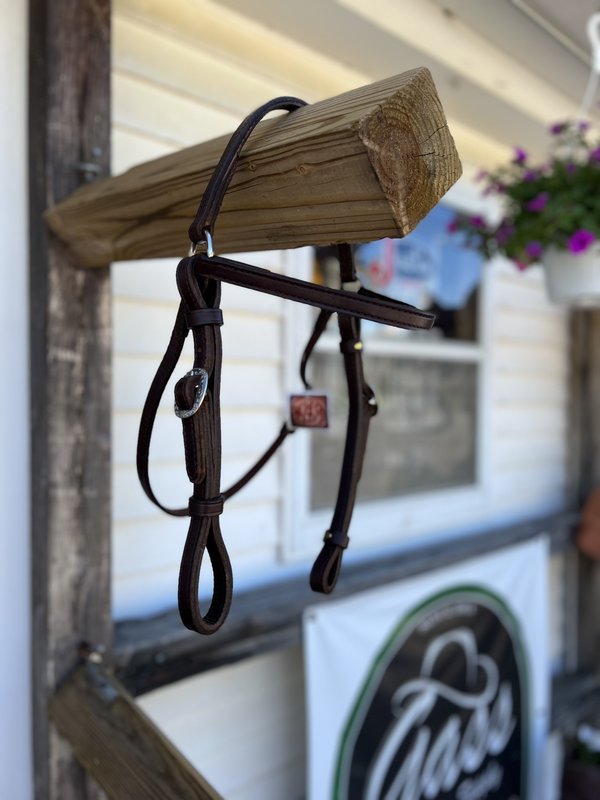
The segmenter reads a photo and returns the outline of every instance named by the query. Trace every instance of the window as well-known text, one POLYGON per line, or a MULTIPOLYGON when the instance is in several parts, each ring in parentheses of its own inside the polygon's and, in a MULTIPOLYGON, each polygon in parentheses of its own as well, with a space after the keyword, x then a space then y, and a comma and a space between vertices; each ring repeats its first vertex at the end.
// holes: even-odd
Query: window
MULTIPOLYGON (((378 419, 370 428, 368 444, 358 496, 359 501, 368 501, 452 486, 473 484, 476 476, 476 418, 477 368, 475 364, 412 357, 401 352, 375 355, 376 349, 370 346, 367 378, 378 399, 378 419)), ((311 437, 311 508, 328 507, 335 496, 344 443, 346 419, 345 380, 340 359, 324 351, 318 355, 313 373, 316 386, 328 389, 333 404, 329 429, 311 437)))
MULTIPOLYGON (((457 525, 482 504, 483 466, 483 395, 482 266, 480 258, 446 229, 455 212, 450 206, 438 205, 409 236, 402 240, 383 240, 355 248, 355 260, 362 285, 436 312, 436 326, 429 332, 411 332, 362 321, 365 375, 377 397, 379 412, 372 422, 353 523, 362 518, 370 535, 361 537, 363 545, 380 544, 403 535, 457 525)), ((345 436, 347 403, 344 372, 338 346, 339 335, 333 318, 310 362, 310 379, 315 388, 330 393, 330 429, 297 434, 295 469, 304 462, 305 481, 295 482, 295 496, 299 498, 289 523, 299 520, 290 551, 304 553, 326 529, 336 496, 345 436)), ((334 247, 313 252, 313 279, 334 286, 340 281, 334 247)), ((313 311, 309 311, 304 331, 308 330, 313 311)))

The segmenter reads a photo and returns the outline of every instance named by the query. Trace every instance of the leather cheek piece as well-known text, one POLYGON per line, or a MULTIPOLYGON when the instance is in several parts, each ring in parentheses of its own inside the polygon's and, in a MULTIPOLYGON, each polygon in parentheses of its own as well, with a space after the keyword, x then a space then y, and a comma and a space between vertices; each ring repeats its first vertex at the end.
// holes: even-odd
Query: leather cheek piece
MULTIPOLYGON (((206 470, 202 444, 204 440, 203 429, 203 417, 207 409, 200 406, 197 412, 187 419, 182 419, 182 425, 186 470, 190 482, 196 484, 201 483, 205 476, 206 470)), ((194 402, 196 379, 186 376, 178 381, 175 388, 175 401, 180 408, 190 408, 194 402)))

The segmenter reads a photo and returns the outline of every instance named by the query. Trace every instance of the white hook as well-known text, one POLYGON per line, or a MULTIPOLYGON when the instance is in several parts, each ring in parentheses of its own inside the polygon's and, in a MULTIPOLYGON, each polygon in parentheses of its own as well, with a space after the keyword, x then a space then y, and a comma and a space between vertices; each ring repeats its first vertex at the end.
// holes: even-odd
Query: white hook
POLYGON ((600 11, 591 15, 587 23, 587 33, 592 49, 592 67, 595 72, 600 73, 600 11))
POLYGON ((579 112, 578 119, 583 120, 588 119, 594 98, 598 85, 600 73, 600 11, 591 15, 587 23, 587 33, 592 49, 592 65, 579 112))

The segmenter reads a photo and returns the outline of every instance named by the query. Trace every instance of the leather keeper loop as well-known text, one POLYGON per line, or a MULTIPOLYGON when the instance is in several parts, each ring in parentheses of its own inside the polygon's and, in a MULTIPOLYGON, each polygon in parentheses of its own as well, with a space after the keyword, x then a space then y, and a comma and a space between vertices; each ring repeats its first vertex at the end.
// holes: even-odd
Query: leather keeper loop
POLYGON ((221 308, 206 308, 204 309, 195 309, 187 310, 185 314, 186 323, 188 328, 191 329, 205 325, 223 325, 223 316, 221 308))
POLYGON ((218 516, 223 512, 224 502, 223 496, 219 495, 218 497, 205 500, 192 496, 189 501, 189 515, 195 517, 203 517, 218 516))
POLYGON ((343 549, 345 549, 349 546, 350 539, 346 533, 340 532, 336 532, 329 530, 325 534, 323 540, 326 543, 330 543, 343 549))

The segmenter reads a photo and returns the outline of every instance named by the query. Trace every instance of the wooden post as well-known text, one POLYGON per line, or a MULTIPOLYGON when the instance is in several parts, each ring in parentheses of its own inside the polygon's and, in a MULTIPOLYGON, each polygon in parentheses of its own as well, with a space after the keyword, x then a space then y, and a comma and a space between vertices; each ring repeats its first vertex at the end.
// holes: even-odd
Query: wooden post
POLYGON ((79 271, 62 243, 46 233, 43 215, 47 207, 63 199, 88 177, 109 172, 110 112, 110 0, 30 0, 30 306, 32 429, 32 554, 33 705, 35 800, 81 800, 102 795, 73 757, 70 747, 49 723, 47 705, 56 685, 76 662, 79 643, 87 639, 96 648, 110 649, 112 629, 110 606, 110 420, 111 384, 110 284, 108 266, 94 271, 79 271))
MULTIPOLYGON (((406 235, 417 224, 461 175, 461 165, 430 74, 422 67, 260 123, 244 151, 216 225, 214 241, 218 252, 233 252, 362 241, 406 235)), ((181 255, 185 251, 187 232, 205 186, 227 142, 227 136, 137 166, 122 175, 83 188, 48 213, 48 224, 70 246, 83 266, 95 266, 106 261, 181 255)))
MULTIPOLYGON (((571 495, 576 506, 580 509, 592 490, 600 485, 600 311, 582 310, 571 313, 571 388, 570 453, 571 495)), ((600 666, 600 624, 598 618, 598 609, 600 601, 600 564, 579 553, 576 557, 576 597, 577 619, 571 622, 577 625, 577 652, 574 660, 579 669, 597 671, 600 666)))
POLYGON ((222 800, 221 796, 174 747, 137 705, 118 682, 93 660, 89 659, 70 675, 51 700, 50 715, 60 732, 70 743, 79 761, 104 789, 111 800, 222 800))

